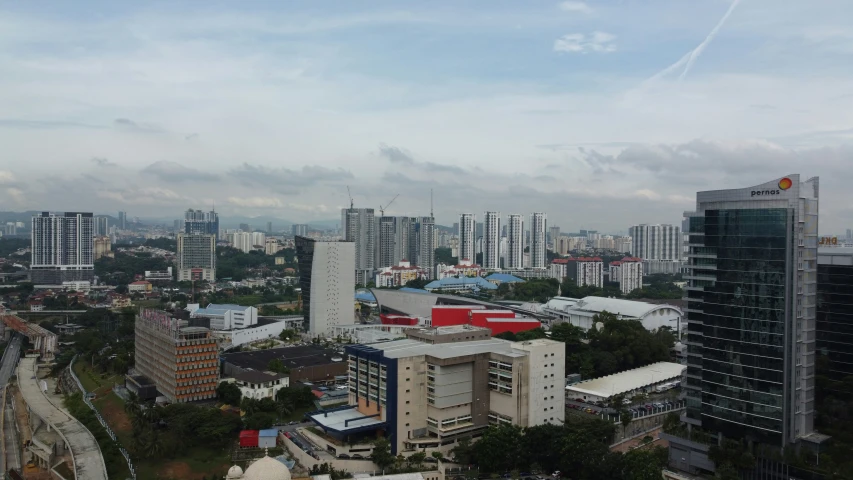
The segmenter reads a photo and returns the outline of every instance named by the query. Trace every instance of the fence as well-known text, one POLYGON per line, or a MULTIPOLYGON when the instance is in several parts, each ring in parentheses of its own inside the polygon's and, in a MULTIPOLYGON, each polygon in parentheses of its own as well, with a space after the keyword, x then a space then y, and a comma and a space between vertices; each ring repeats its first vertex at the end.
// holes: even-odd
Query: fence
MULTIPOLYGON (((94 406, 88 397, 88 393, 84 388, 73 370, 73 365, 77 358, 76 354, 72 359, 67 370, 75 381, 79 390, 81 391, 83 399, 87 406, 94 412, 96 417, 113 441, 118 442, 116 435, 109 426, 100 413, 94 406)), ((125 448, 120 446, 119 448, 127 463, 132 479, 136 479, 135 469, 128 453, 125 448)))

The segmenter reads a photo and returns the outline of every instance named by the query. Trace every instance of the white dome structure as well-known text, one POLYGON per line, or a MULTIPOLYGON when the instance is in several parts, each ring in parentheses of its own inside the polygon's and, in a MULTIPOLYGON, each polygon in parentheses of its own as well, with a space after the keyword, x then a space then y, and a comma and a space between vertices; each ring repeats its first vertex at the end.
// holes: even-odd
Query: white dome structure
POLYGON ((291 474, 288 468, 281 462, 273 458, 269 457, 267 453, 264 457, 251 464, 245 471, 241 480, 291 480, 291 474))
POLYGON ((228 471, 226 478, 226 480, 239 479, 243 479, 243 471, 241 467, 234 465, 228 471))

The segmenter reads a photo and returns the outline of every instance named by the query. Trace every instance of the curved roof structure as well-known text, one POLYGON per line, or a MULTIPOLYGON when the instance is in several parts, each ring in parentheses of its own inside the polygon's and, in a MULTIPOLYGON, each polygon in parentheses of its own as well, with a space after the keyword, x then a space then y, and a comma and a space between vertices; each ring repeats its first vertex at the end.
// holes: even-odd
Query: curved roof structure
POLYGON ((604 297, 587 296, 581 299, 576 299, 565 297, 554 297, 543 307, 545 308, 560 311, 566 311, 570 309, 576 311, 586 311, 592 313, 599 313, 605 311, 612 313, 618 316, 641 319, 658 310, 667 309, 674 309, 678 314, 683 314, 680 308, 673 305, 665 304, 654 304, 638 301, 604 297))

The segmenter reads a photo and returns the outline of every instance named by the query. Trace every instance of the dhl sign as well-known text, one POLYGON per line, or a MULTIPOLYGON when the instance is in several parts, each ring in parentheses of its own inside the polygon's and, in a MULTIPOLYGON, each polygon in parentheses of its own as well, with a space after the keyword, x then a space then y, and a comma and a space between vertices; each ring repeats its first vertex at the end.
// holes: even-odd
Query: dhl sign
POLYGON ((825 246, 834 245, 838 245, 838 241, 837 237, 821 237, 819 240, 819 245, 825 246))

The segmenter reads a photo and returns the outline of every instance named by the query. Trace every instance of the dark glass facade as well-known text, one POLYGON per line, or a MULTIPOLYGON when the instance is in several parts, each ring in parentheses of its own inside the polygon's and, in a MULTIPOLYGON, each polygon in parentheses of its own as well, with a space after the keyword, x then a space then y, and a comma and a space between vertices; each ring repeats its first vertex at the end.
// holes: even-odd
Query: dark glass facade
POLYGON ((690 253, 687 316, 688 367, 686 385, 689 418, 701 423, 702 428, 732 438, 744 438, 763 443, 782 445, 785 404, 785 367, 787 288, 792 269, 788 258, 794 210, 783 208, 758 208, 727 210, 705 210, 704 216, 688 217, 690 253))
POLYGON ((846 263, 853 263, 853 252, 843 255, 824 255, 822 250, 819 255, 818 272, 816 343, 818 354, 826 360, 826 373, 832 380, 840 380, 853 375, 853 265, 833 264, 833 257, 845 257, 846 263))
POLYGON ((307 332, 310 322, 310 311, 311 281, 315 241, 309 238, 298 236, 295 239, 296 258, 298 265, 304 323, 304 328, 307 332))

